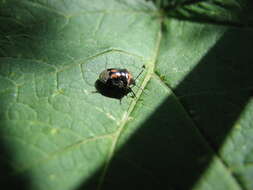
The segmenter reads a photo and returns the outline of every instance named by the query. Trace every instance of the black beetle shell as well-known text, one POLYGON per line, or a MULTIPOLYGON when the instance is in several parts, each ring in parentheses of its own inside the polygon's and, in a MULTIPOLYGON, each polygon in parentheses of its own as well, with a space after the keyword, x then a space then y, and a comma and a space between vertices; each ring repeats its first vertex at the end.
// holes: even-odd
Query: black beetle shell
POLYGON ((104 83, 100 80, 98 79, 95 83, 95 87, 99 93, 107 97, 118 99, 121 99, 129 93, 131 92, 131 88, 119 88, 118 86, 107 84, 109 83, 104 83))

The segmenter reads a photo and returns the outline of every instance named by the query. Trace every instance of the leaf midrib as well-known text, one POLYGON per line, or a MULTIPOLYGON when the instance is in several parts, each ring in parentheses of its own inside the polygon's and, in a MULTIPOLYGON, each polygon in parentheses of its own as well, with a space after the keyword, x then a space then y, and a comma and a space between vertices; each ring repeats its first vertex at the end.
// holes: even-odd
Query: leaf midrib
MULTIPOLYGON (((118 143, 121 136, 122 135, 129 120, 130 116, 134 110, 137 104, 140 99, 141 94, 143 93, 142 90, 139 90, 136 95, 136 98, 133 99, 129 106, 128 110, 123 115, 120 126, 117 131, 114 138, 110 149, 108 155, 106 162, 101 174, 97 188, 97 190, 101 190, 102 188, 103 183, 106 176, 107 170, 108 170, 113 157, 115 152, 116 152, 117 146, 118 143)), ((145 76, 140 89, 145 89, 145 88, 150 80, 154 72, 155 64, 156 63, 160 47, 161 40, 162 36, 161 27, 162 19, 160 19, 159 22, 160 25, 159 30, 157 36, 156 45, 154 50, 154 54, 151 60, 147 66, 147 72, 146 76, 145 76)))

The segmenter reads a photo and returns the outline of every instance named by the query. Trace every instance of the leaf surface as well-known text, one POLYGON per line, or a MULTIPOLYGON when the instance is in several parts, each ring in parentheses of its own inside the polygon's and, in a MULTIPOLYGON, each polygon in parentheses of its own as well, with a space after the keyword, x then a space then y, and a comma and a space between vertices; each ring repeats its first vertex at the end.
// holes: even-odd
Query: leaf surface
POLYGON ((22 1, 0 1, 0 19, 1 23, 0 36, 0 93, 1 159, 1 164, 7 174, 2 183, 12 179, 11 187, 17 184, 23 189, 50 189, 54 190, 83 189, 202 189, 252 189, 252 119, 252 90, 253 86, 251 72, 253 58, 251 54, 253 38, 251 25, 253 16, 248 10, 249 3, 245 1, 202 1, 198 2, 176 1, 158 4, 148 1, 136 1, 132 0, 120 1, 85 1, 79 0, 65 1, 26 0, 22 1), (132 87, 138 98, 124 97, 121 104, 119 100, 105 97, 98 93, 93 93, 100 72, 107 68, 126 68, 136 77, 141 71, 144 64, 146 68, 136 83, 140 87, 132 87))

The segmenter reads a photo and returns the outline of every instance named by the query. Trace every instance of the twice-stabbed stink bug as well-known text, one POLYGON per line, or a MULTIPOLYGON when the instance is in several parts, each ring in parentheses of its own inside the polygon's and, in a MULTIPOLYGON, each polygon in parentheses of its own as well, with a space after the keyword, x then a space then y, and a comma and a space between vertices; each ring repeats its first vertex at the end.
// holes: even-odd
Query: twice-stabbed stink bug
POLYGON ((99 76, 95 84, 97 91, 98 92, 105 96, 113 98, 121 99, 129 93, 132 93, 133 97, 137 97, 136 96, 131 87, 136 85, 136 79, 140 76, 143 71, 143 70, 139 73, 137 77, 134 79, 132 74, 126 69, 113 68, 109 68, 102 71, 99 76))

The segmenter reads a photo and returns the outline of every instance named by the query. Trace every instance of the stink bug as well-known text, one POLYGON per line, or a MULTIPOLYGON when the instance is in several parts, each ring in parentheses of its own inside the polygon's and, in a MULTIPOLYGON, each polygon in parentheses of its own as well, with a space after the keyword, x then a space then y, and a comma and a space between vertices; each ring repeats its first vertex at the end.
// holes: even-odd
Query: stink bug
POLYGON ((142 74, 143 70, 137 74, 138 70, 136 69, 142 67, 139 65, 144 63, 139 62, 135 62, 132 57, 124 55, 125 59, 122 59, 122 55, 119 56, 121 61, 114 61, 119 59, 118 57, 115 58, 113 57, 119 55, 109 55, 114 58, 112 59, 109 62, 107 56, 103 57, 95 58, 97 59, 92 60, 85 65, 83 72, 85 81, 91 86, 94 86, 95 83, 96 92, 108 97, 119 99, 121 100, 122 98, 130 93, 132 94, 132 97, 136 97, 136 96, 132 89, 133 86, 136 86, 136 79, 142 74), (125 69, 124 66, 128 66, 129 69, 125 69), (132 77, 136 74, 136 78, 132 77), (128 59, 132 59, 129 61, 128 59))
POLYGON ((126 69, 121 69, 111 68, 105 70, 101 72, 98 79, 95 84, 97 91, 103 95, 114 98, 121 99, 126 95, 131 92, 132 93, 135 98, 136 96, 131 87, 136 85, 136 79, 140 76, 143 71, 143 70, 139 73, 137 77, 134 79, 131 73, 126 69))

